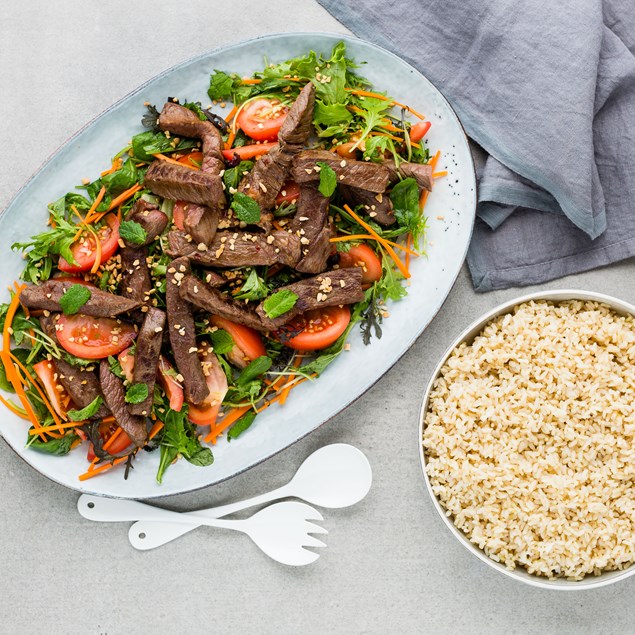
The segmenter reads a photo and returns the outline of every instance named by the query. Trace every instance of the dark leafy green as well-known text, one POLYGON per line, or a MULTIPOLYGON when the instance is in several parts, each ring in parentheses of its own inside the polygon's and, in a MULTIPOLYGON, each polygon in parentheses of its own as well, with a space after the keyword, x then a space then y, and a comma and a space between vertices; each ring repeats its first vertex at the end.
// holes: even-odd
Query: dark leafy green
POLYGON ((261 212, 258 203, 253 199, 241 192, 236 192, 231 203, 231 207, 234 211, 238 219, 248 224, 254 224, 260 221, 261 212))
POLYGON ((145 243, 147 239, 147 234, 144 228, 138 223, 134 221, 121 221, 119 228, 119 232, 120 236, 124 241, 135 244, 140 245, 145 243))
POLYGON ((227 434, 228 441, 236 439, 245 431, 251 426, 255 419, 257 415, 256 411, 250 410, 237 420, 235 424, 231 427, 227 434))
POLYGON ((265 313, 269 318, 273 319, 282 315, 292 309, 295 305, 299 297, 293 292, 288 289, 283 289, 268 297, 263 303, 263 309, 265 313))
POLYGON ((84 408, 80 410, 76 410, 70 409, 67 413, 68 418, 72 421, 82 421, 90 418, 96 413, 103 402, 102 396, 97 396, 93 401, 84 408))
POLYGON ((80 438, 74 433, 68 433, 61 438, 53 438, 43 441, 37 436, 33 436, 29 438, 28 447, 43 453, 46 453, 58 456, 62 456, 68 454, 74 442, 80 438))

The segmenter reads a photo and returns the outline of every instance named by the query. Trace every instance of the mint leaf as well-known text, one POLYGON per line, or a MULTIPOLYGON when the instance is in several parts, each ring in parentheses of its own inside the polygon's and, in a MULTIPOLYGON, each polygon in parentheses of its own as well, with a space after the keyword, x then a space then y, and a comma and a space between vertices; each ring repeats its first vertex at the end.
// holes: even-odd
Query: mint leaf
POLYGON ((241 373, 236 382, 237 387, 243 387, 251 382, 264 373, 268 371, 272 364, 272 359, 267 356, 260 356, 248 364, 246 368, 241 373))
POLYGON ((293 308, 298 300, 298 296, 293 292, 287 289, 283 289, 268 297, 262 304, 264 312, 269 318, 273 319, 287 312, 293 308))
POLYGON ((238 219, 248 224, 254 224, 260 221, 260 208, 257 202, 248 196, 241 192, 235 192, 231 206, 234 211, 238 219))
POLYGON ((69 288, 67 289, 60 299, 60 305, 64 314, 69 315, 76 314, 83 305, 90 299, 91 293, 90 289, 83 285, 79 284, 74 284, 69 288))
POLYGON ((257 415, 257 413, 252 410, 250 410, 237 420, 235 424, 229 429, 227 436, 228 442, 237 438, 246 430, 251 426, 257 415))
POLYGON ((238 300, 251 300, 249 301, 259 300, 267 296, 269 292, 269 288, 262 278, 259 277, 255 268, 253 268, 247 277, 240 291, 234 298, 238 300))
POLYGON ((222 329, 220 329, 210 334, 211 344, 212 342, 213 351, 218 354, 225 354, 231 352, 234 345, 234 341, 229 333, 222 329))
POLYGON ((67 413, 68 418, 73 422, 78 421, 83 421, 90 418, 97 412, 103 401, 101 396, 97 396, 93 401, 81 410, 69 410, 67 413))
POLYGON ((337 183, 337 176, 334 170, 325 162, 319 162, 318 165, 321 168, 320 173, 320 180, 318 188, 321 194, 326 197, 330 197, 335 191, 337 183))
POLYGON ((128 387, 125 397, 125 402, 135 404, 142 403, 148 396, 148 388, 146 384, 137 383, 132 385, 128 387))
POLYGON ((144 228, 138 223, 134 221, 124 221, 120 223, 119 230, 120 237, 125 241, 129 243, 140 245, 144 244, 147 239, 147 234, 144 228))

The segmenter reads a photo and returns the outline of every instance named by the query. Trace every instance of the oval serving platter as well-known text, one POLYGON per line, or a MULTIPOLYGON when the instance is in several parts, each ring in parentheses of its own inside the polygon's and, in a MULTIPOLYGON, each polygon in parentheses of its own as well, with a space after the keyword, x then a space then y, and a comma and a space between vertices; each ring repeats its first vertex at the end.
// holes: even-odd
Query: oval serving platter
POLYGON ((437 169, 448 170, 448 176, 438 180, 425 208, 428 221, 426 257, 413 259, 407 298, 389 305, 390 317, 384 322, 383 337, 364 347, 358 327, 350 335, 351 350, 342 354, 315 383, 306 382, 295 389, 286 404, 264 410, 248 433, 229 445, 223 438, 214 448, 215 463, 202 469, 180 460, 166 473, 162 486, 155 481, 159 452, 141 455, 127 481, 119 468, 82 483, 77 478, 86 468, 85 452, 73 452, 60 458, 25 449, 26 423, 4 408, 0 417, 0 432, 9 445, 37 471, 56 482, 82 492, 125 498, 151 498, 187 492, 221 482, 267 459, 319 427, 364 393, 406 352, 442 306, 462 266, 472 232, 476 202, 475 174, 467 139, 458 118, 440 92, 414 68, 390 52, 353 37, 323 33, 292 33, 271 35, 225 47, 190 60, 160 74, 108 109, 74 136, 22 188, 0 218, 0 248, 5 255, 0 280, 3 289, 18 277, 24 264, 19 254, 10 251, 11 244, 45 228, 48 202, 73 189, 82 177, 96 177, 133 135, 143 130, 140 121, 146 101, 160 106, 170 94, 210 103, 206 93, 210 73, 216 68, 249 75, 263 67, 263 58, 280 61, 308 53, 310 49, 327 54, 338 41, 346 41, 348 57, 364 64, 360 72, 375 86, 425 114, 433 125, 426 138, 431 149, 443 151, 437 169))

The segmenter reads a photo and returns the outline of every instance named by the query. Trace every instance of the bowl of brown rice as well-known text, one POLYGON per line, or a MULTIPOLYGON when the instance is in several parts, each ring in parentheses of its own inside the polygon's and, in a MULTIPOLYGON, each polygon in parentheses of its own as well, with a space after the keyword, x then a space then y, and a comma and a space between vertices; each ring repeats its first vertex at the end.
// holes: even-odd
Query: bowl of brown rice
POLYGON ((602 294, 576 290, 558 290, 527 295, 498 306, 468 327, 452 344, 435 369, 424 394, 419 427, 420 458, 426 487, 441 518, 456 538, 479 559, 512 578, 542 588, 569 590, 596 588, 635 575, 635 537, 635 306, 602 294))

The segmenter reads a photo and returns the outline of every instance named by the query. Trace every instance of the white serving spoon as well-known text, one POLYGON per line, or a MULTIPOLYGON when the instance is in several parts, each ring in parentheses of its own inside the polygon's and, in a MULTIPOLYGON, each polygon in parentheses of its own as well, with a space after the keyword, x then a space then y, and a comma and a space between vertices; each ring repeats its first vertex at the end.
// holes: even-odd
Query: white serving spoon
POLYGON ((129 536, 135 547, 139 544, 138 535, 143 534, 143 549, 153 549, 181 536, 203 523, 199 520, 220 518, 253 506, 289 497, 295 497, 325 508, 340 508, 352 505, 363 499, 369 491, 372 481, 372 472, 368 460, 360 450, 348 444, 332 444, 318 449, 305 460, 289 483, 268 493, 246 500, 213 508, 180 514, 178 518, 172 517, 166 522, 167 518, 149 518, 147 513, 157 508, 138 502, 82 495, 78 501, 78 510, 87 519, 101 521, 139 521, 130 528, 129 536), (93 506, 88 509, 88 502, 93 506))

